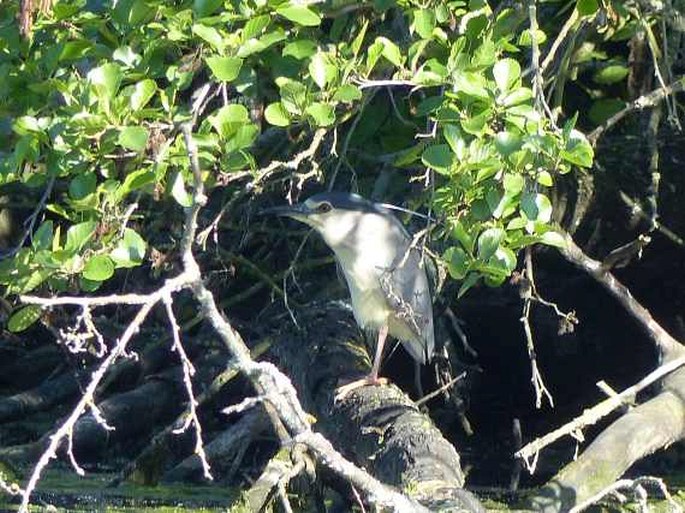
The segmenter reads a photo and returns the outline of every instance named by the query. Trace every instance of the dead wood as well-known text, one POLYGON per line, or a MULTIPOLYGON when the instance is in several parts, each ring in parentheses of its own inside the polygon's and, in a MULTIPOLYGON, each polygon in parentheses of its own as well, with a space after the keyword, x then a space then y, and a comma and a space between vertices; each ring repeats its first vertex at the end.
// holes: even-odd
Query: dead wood
POLYGON ((298 316, 298 322, 304 331, 293 330, 286 334, 276 346, 282 361, 309 411, 314 412, 318 420, 317 425, 322 433, 350 458, 382 481, 398 487, 431 509, 442 511, 482 511, 482 507, 476 497, 463 490, 464 478, 457 451, 442 435, 427 415, 423 414, 407 396, 395 386, 366 386, 354 390, 342 400, 334 401, 335 390, 340 384, 363 376, 370 371, 370 360, 360 341, 360 333, 349 309, 339 303, 312 304, 309 311, 298 316))
MULTIPOLYGON (((16 358, 3 359, 0 365, 0 384, 4 386, 8 386, 12 387, 16 390, 24 390, 38 386, 43 381, 61 365, 65 362, 64 353, 57 344, 51 342, 40 345, 16 358)), ((27 342, 20 342, 24 344, 27 342)))
MULTIPOLYGON (((255 407, 246 412, 240 419, 205 445, 205 453, 212 466, 212 474, 220 474, 224 480, 230 479, 237 471, 249 447, 264 433, 271 430, 271 424, 268 416, 262 407, 255 407)), ((162 481, 169 482, 204 481, 202 465, 197 455, 191 455, 163 475, 162 481)), ((136 478, 135 473, 131 478, 136 478)))
POLYGON ((183 406, 185 399, 178 369, 173 369, 162 374, 150 377, 140 386, 132 390, 111 396, 97 405, 108 425, 115 429, 108 430, 90 413, 80 418, 74 427, 73 438, 74 451, 78 459, 86 462, 97 460, 107 448, 116 443, 141 441, 149 435, 156 425, 178 414, 183 406))
MULTIPOLYGON (((642 458, 685 438, 685 369, 680 368, 663 379, 662 388, 657 395, 626 413, 607 427, 583 452, 577 459, 566 466, 548 483, 528 500, 532 508, 547 513, 565 512, 577 505, 583 503, 610 485, 624 474, 629 467, 642 458)), ((567 245, 561 252, 568 260, 587 272, 608 290, 642 327, 650 337, 665 362, 674 362, 685 354, 685 348, 661 327, 652 316, 611 273, 604 270, 600 263, 590 258, 567 235, 567 245)))
POLYGON ((535 510, 549 512, 567 511, 576 505, 584 502, 621 477, 633 463, 678 440, 685 436, 685 405, 679 396, 669 391, 665 391, 652 399, 632 409, 607 428, 593 441, 576 461, 572 462, 563 469, 532 498, 531 505, 535 510))
POLYGON ((25 417, 34 413, 47 410, 58 404, 67 402, 79 393, 78 379, 70 369, 45 381, 33 389, 0 399, 0 422, 7 422, 25 417))

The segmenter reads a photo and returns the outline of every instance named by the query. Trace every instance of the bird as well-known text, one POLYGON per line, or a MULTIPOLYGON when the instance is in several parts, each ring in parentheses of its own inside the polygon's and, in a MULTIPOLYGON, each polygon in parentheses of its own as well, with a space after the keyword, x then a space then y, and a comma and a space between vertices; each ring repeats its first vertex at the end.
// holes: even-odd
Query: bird
POLYGON ((386 206, 370 201, 354 193, 338 192, 317 193, 299 204, 269 208, 265 212, 291 218, 308 225, 318 232, 334 254, 350 293, 353 313, 357 324, 365 331, 378 334, 371 372, 363 379, 345 386, 348 390, 360 386, 386 383, 379 375, 384 346, 388 335, 400 341, 408 353, 420 364, 429 363, 435 349, 432 301, 421 249, 416 247, 406 229, 386 206))

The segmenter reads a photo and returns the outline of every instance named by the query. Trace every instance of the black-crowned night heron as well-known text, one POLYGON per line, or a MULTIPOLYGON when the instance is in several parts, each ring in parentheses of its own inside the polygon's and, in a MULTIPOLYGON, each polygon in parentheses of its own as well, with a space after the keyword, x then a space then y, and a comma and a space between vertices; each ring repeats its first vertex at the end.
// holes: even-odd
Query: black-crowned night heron
POLYGON ((329 192, 314 195, 302 203, 291 206, 271 208, 268 212, 293 218, 314 228, 334 252, 349 289, 355 318, 361 329, 378 333, 372 371, 362 383, 375 384, 380 382, 378 375, 385 341, 388 334, 398 339, 417 362, 424 364, 431 360, 434 348, 434 339, 432 305, 428 282, 420 250, 412 246, 412 239, 402 225, 387 208, 351 193, 329 192))

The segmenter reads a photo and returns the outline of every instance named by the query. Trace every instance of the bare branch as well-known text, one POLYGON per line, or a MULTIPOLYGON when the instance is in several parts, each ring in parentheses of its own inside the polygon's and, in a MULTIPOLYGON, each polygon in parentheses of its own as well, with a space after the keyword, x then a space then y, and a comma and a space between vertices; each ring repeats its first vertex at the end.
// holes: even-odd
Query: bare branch
POLYGON ((608 130, 612 128, 628 115, 635 111, 641 110, 647 107, 652 107, 665 100, 668 96, 685 90, 685 76, 675 82, 662 88, 661 87, 651 92, 636 99, 623 109, 612 116, 588 135, 588 140, 592 145, 596 145, 599 138, 608 130))
POLYGON ((561 438, 579 432, 584 428, 597 422, 618 408, 633 400, 638 392, 649 386, 685 364, 685 357, 680 357, 660 366, 635 384, 627 388, 620 393, 609 397, 588 410, 578 417, 565 425, 531 442, 515 453, 515 457, 525 460, 531 470, 534 466, 531 460, 536 461, 540 450, 561 438))

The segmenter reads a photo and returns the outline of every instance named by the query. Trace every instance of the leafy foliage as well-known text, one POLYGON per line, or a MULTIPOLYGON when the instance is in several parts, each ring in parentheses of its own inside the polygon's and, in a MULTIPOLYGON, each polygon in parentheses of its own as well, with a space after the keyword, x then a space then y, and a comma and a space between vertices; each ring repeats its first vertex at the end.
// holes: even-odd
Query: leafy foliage
MULTIPOLYGON (((526 8, 503 6, 495 11, 484 1, 393 2, 304 4, 284 0, 195 1, 120 0, 112 9, 97 1, 67 0, 55 3, 52 12, 38 17, 30 38, 21 37, 16 21, 18 2, 3 2, 0 9, 0 133, 0 183, 20 182, 39 191, 54 179, 57 191, 47 204, 48 218, 36 227, 30 243, 0 264, 0 280, 10 293, 24 293, 40 287, 95 289, 120 269, 142 264, 147 250, 145 221, 128 207, 140 200, 158 202, 168 199, 188 207, 189 159, 177 125, 190 120, 196 121, 195 139, 208 188, 218 185, 221 173, 256 172, 270 157, 255 153, 255 142, 273 128, 346 130, 350 139, 348 163, 373 153, 376 159, 418 175, 430 170, 435 177, 434 195, 424 194, 442 220, 438 234, 448 243, 442 256, 453 279, 462 280, 461 294, 481 280, 490 285, 500 285, 515 269, 518 249, 537 243, 557 245, 563 240, 554 230, 549 191, 558 175, 593 165, 593 150, 571 116, 557 127, 541 107, 529 84, 531 32, 526 8), (388 87, 374 96, 381 84, 388 87)), ((565 77, 580 76, 571 69, 601 62, 589 78, 598 91, 626 80, 626 64, 616 57, 610 59, 598 49, 603 41, 625 38, 642 26, 620 3, 577 1, 575 14, 579 24, 610 13, 597 42, 575 48, 575 54, 565 56, 565 77)), ((559 28, 560 6, 552 5, 549 28, 543 23, 533 36, 538 45, 552 40, 559 28)), ((598 121, 621 106, 622 99, 599 93, 591 114, 598 121)))

